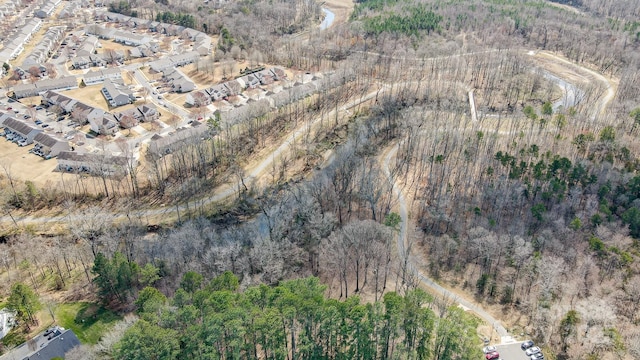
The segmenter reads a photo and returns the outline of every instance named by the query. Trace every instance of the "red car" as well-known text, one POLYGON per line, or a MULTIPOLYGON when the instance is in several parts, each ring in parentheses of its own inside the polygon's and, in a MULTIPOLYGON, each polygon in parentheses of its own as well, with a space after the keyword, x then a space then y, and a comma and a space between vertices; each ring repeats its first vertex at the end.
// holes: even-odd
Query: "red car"
POLYGON ((499 353, 494 351, 494 352, 487 353, 485 356, 486 360, 492 360, 499 359, 500 356, 499 353))

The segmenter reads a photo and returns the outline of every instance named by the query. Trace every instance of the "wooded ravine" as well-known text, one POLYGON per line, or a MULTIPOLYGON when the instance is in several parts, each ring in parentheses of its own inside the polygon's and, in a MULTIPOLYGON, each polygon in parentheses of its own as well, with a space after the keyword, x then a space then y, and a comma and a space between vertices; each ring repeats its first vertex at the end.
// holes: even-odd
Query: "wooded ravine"
POLYGON ((238 64, 269 64, 320 76, 327 82, 320 92, 295 100, 263 116, 238 119, 236 126, 220 128, 212 120, 210 136, 187 143, 167 157, 145 159, 146 166, 128 178, 109 180, 109 194, 100 191, 102 180, 79 176, 61 187, 40 188, 28 181, 17 181, 6 165, 1 181, 3 217, 0 244, 0 299, 25 292, 22 325, 3 341, 7 350, 52 322, 56 306, 86 301, 118 318, 66 356, 70 359, 481 359, 482 337, 500 341, 489 323, 457 306, 456 299, 432 292, 416 271, 491 314, 518 340, 533 339, 550 359, 640 359, 640 0, 468 0, 377 0, 316 2, 309 0, 253 0, 190 2, 175 0, 133 0, 108 3, 109 11, 192 27, 218 39, 214 56, 197 67, 226 72, 238 64), (328 29, 319 29, 323 7, 338 14, 328 29))

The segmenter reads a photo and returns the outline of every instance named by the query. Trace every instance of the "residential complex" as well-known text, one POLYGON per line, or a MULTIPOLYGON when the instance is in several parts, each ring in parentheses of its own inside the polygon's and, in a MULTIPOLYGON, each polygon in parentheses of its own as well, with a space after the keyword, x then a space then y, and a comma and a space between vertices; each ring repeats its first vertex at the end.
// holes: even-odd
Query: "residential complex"
POLYGON ((36 17, 25 22, 17 37, 0 52, 1 59, 11 66, 8 76, 13 81, 7 93, 13 100, 0 102, 8 112, 0 112, 0 125, 5 129, 1 134, 19 146, 29 146, 29 152, 45 159, 57 158, 57 171, 98 176, 124 176, 144 153, 157 157, 173 153, 189 140, 202 140, 212 134, 205 120, 217 116, 227 127, 258 116, 331 85, 321 76, 289 78, 287 70, 279 67, 244 69, 240 77, 220 83, 198 83, 191 78, 188 66, 213 53, 211 37, 199 31, 185 27, 116 14, 99 9, 90 14, 95 23, 79 25, 77 29, 60 26, 48 26, 18 65, 14 62, 41 27, 44 19, 59 16, 66 10, 90 11, 85 2, 76 0, 66 3, 55 0, 39 2, 34 10, 36 17), (23 99, 33 105, 22 105, 23 99))

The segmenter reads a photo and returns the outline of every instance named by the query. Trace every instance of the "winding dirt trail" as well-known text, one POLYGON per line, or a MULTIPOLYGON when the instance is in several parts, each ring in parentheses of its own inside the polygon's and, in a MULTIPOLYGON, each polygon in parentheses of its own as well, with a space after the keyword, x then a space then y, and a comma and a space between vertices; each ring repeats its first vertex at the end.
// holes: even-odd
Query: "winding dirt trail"
MULTIPOLYGON (((177 218, 177 213, 183 213, 190 210, 196 202, 200 206, 205 206, 215 203, 220 203, 234 196, 244 185, 249 186, 261 178, 277 160, 307 133, 317 127, 324 121, 335 118, 337 114, 346 113, 351 109, 376 97, 385 92, 386 86, 373 90, 361 97, 314 119, 310 122, 300 125, 286 136, 281 144, 258 162, 254 162, 245 167, 243 171, 247 175, 242 179, 232 183, 223 184, 218 187, 212 196, 202 199, 195 200, 175 206, 166 206, 142 209, 126 212, 122 211, 109 213, 109 216, 115 221, 123 220, 132 216, 140 218, 149 218, 149 217, 166 219, 177 218)), ((33 224, 42 224, 63 223, 72 219, 68 215, 48 216, 16 216, 12 218, 6 215, 0 218, 0 224, 12 226, 16 223, 23 226, 33 224)))
MULTIPOLYGON (((443 287, 427 276, 423 274, 409 256, 407 266, 410 272, 414 274, 420 281, 425 286, 440 296, 453 300, 467 310, 471 310, 494 329, 500 337, 502 344, 515 342, 515 340, 498 319, 486 311, 480 306, 443 287)), ((393 178, 391 174, 390 167, 393 158, 397 152, 401 143, 397 143, 383 153, 382 167, 385 175, 393 187, 393 192, 398 200, 398 210, 401 218, 400 229, 397 239, 397 246, 399 258, 402 259, 407 258, 407 248, 409 216, 407 203, 401 187, 393 178)))
MULTIPOLYGON (((280 157, 311 128, 319 125, 321 121, 335 117, 337 112, 346 112, 350 109, 370 100, 379 95, 390 85, 383 85, 382 87, 365 95, 358 99, 315 119, 311 122, 300 126, 289 133, 281 144, 274 150, 257 163, 252 164, 245 168, 246 175, 244 182, 247 186, 258 180, 274 163, 280 157)), ((463 307, 474 312, 497 332, 501 339, 501 343, 509 343, 515 341, 499 320, 478 305, 443 287, 427 276, 423 274, 413 262, 408 262, 408 268, 419 279, 422 284, 442 296, 453 299, 463 307)), ((595 116, 602 115, 615 96, 617 86, 617 82, 603 75, 585 67, 573 63, 563 58, 548 52, 538 52, 532 55, 540 59, 543 66, 551 62, 570 71, 577 69, 591 80, 601 82, 606 90, 604 95, 599 98, 595 116)), ((382 153, 381 160, 383 171, 393 186, 393 191, 398 200, 398 211, 402 220, 397 241, 398 254, 401 259, 407 257, 408 226, 410 222, 408 207, 401 186, 392 178, 390 170, 392 159, 397 152, 401 143, 399 142, 382 153)), ((187 203, 171 207, 149 208, 127 213, 122 212, 111 214, 114 220, 124 219, 132 215, 140 217, 157 217, 172 218, 176 212, 185 211, 189 208, 187 203)), ((243 184, 239 181, 220 186, 214 195, 200 201, 201 206, 222 202, 237 193, 243 184)), ((67 215, 43 217, 33 216, 18 217, 14 220, 22 225, 58 223, 70 220, 67 215)), ((472 89, 467 89, 469 93, 469 101, 472 116, 476 113, 472 89)), ((7 216, 2 216, 0 222, 12 226, 14 219, 7 216)), ((567 75, 561 71, 555 71, 557 75, 561 77, 567 75)), ((326 6, 336 13, 336 21, 339 15, 332 6, 326 6)), ((458 54, 446 57, 459 57, 467 54, 458 54)), ((563 78, 569 83, 576 79, 563 78)), ((487 50, 482 52, 491 52, 494 50, 487 50)), ((430 59, 415 59, 423 61, 430 59)))
MULTIPOLYGON (((397 237, 397 247, 399 259, 408 259, 407 265, 410 272, 414 274, 421 284, 440 296, 452 299, 462 307, 475 313, 496 331, 501 340, 500 344, 506 344, 516 342, 515 338, 509 333, 500 320, 478 305, 443 287, 421 272, 407 252, 408 240, 408 225, 410 221, 407 203, 400 184, 392 177, 390 168, 392 159, 396 154, 402 142, 400 141, 385 151, 381 157, 382 169, 389 182, 393 185, 393 192, 398 200, 398 211, 402 220, 399 233, 397 237)), ((609 104, 615 96, 617 84, 614 80, 585 67, 573 63, 563 58, 548 52, 539 52, 532 54, 540 59, 546 59, 546 63, 540 64, 547 68, 550 62, 572 71, 577 70, 587 74, 589 80, 601 82, 606 88, 605 94, 599 98, 594 118, 603 114, 609 104)), ((475 102, 473 96, 473 90, 468 91, 470 109, 474 123, 478 121, 475 116, 475 102)), ((572 84, 575 79, 568 78, 567 73, 556 68, 553 72, 567 82, 572 84)), ((465 56, 461 54, 456 56, 465 56)), ((511 132, 503 132, 507 134, 511 132)))
POLYGON ((618 84, 618 80, 604 75, 587 67, 575 63, 565 58, 547 51, 538 51, 533 55, 546 69, 567 82, 576 85, 575 72, 580 77, 582 81, 587 82, 595 81, 601 83, 605 89, 605 93, 598 100, 598 104, 592 116, 593 121, 600 116, 604 115, 608 106, 613 100, 616 94, 618 84))

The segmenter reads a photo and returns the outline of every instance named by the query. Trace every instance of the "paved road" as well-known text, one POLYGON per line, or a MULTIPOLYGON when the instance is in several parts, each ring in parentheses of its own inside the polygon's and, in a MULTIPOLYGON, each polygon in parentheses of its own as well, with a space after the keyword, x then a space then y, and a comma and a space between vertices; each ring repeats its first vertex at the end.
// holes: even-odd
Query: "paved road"
POLYGON ((157 101, 157 95, 152 95, 156 90, 149 82, 143 73, 139 68, 134 68, 133 73, 134 77, 139 84, 144 87, 148 90, 148 96, 151 97, 152 102, 159 107, 163 107, 167 109, 173 113, 179 116, 185 121, 189 119, 190 113, 180 107, 176 106, 172 103, 164 99, 161 101, 157 101))
POLYGON ((502 359, 509 360, 530 360, 530 357, 526 356, 525 351, 521 350, 520 346, 521 342, 509 344, 503 345, 497 345, 496 347, 502 359))

